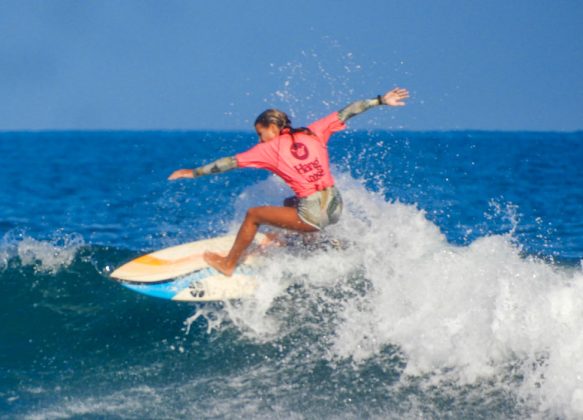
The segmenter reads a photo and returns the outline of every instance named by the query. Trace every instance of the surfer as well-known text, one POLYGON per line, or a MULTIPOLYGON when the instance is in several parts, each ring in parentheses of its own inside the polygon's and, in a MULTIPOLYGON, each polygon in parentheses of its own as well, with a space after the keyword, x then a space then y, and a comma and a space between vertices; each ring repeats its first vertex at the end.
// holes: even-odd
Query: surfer
POLYGON ((227 276, 232 275, 240 258, 252 242, 260 225, 268 225, 300 232, 315 232, 337 222, 342 212, 342 199, 330 172, 327 143, 333 133, 344 129, 347 120, 374 107, 384 105, 397 107, 406 105, 403 101, 409 97, 409 93, 406 89, 396 88, 383 95, 379 95, 375 98, 357 101, 313 123, 307 127, 293 128, 290 119, 283 111, 269 108, 258 116, 254 124, 260 143, 247 151, 231 157, 226 157, 195 169, 180 169, 170 174, 169 181, 181 178, 194 178, 204 175, 221 173, 232 169, 249 167, 266 169, 280 176, 294 192, 295 196, 285 201, 283 206, 262 206, 249 209, 240 228, 230 252, 225 256, 206 251, 203 258, 209 265, 227 276))

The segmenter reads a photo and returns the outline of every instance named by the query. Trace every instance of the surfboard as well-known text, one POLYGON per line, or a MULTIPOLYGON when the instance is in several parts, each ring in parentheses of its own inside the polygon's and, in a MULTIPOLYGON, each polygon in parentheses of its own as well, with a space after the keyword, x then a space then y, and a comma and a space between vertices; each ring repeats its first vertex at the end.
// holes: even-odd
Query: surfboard
MULTIPOLYGON (((234 234, 215 238, 197 241, 167 248, 138 257, 121 266, 109 275, 127 288, 146 295, 176 301, 205 302, 238 299, 252 296, 257 287, 257 281, 254 275, 257 269, 256 256, 257 252, 251 251, 238 267, 231 277, 226 277, 207 265, 203 258, 203 253, 208 250, 221 253, 228 253, 235 239, 234 234)), ((257 233, 254 244, 255 251, 259 248, 267 245, 270 241, 266 235, 257 233)))

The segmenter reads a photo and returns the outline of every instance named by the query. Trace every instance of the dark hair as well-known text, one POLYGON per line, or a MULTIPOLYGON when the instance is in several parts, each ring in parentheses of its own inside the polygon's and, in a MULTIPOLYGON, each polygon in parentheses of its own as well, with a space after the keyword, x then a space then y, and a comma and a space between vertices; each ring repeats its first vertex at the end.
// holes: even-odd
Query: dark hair
POLYGON ((277 109, 268 109, 261 113, 256 119, 254 126, 259 124, 267 128, 270 124, 274 124, 280 129, 280 133, 285 130, 289 130, 289 135, 290 133, 295 144, 294 134, 299 132, 303 132, 308 134, 313 135, 312 131, 308 128, 305 127, 295 128, 292 127, 290 119, 286 113, 277 109))

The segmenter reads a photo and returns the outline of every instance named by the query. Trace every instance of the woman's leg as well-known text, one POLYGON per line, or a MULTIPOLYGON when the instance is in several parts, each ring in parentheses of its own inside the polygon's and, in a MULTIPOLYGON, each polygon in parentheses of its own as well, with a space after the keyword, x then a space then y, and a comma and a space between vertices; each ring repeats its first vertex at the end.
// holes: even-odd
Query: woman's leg
POLYGON ((305 232, 313 232, 318 230, 312 226, 307 224, 300 219, 296 208, 286 207, 264 206, 249 209, 237 235, 236 239, 228 255, 224 257, 218 254, 211 252, 205 252, 204 257, 205 261, 212 267, 228 276, 231 276, 236 267, 238 260, 246 249, 252 242, 259 226, 264 224, 296 231, 305 232))

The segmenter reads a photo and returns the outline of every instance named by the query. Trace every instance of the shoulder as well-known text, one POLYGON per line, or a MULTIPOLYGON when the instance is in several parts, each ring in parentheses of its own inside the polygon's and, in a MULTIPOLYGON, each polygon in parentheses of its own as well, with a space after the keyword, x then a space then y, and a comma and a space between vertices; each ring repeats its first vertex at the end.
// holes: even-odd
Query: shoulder
POLYGON ((308 127, 314 134, 322 139, 322 140, 327 141, 331 134, 335 132, 340 131, 346 128, 344 121, 340 120, 338 111, 336 111, 312 123, 308 127))
POLYGON ((280 138, 278 137, 269 142, 257 144, 246 151, 238 154, 235 156, 239 167, 243 167, 262 163, 267 164, 271 163, 276 158, 278 151, 277 151, 280 140, 280 138))

